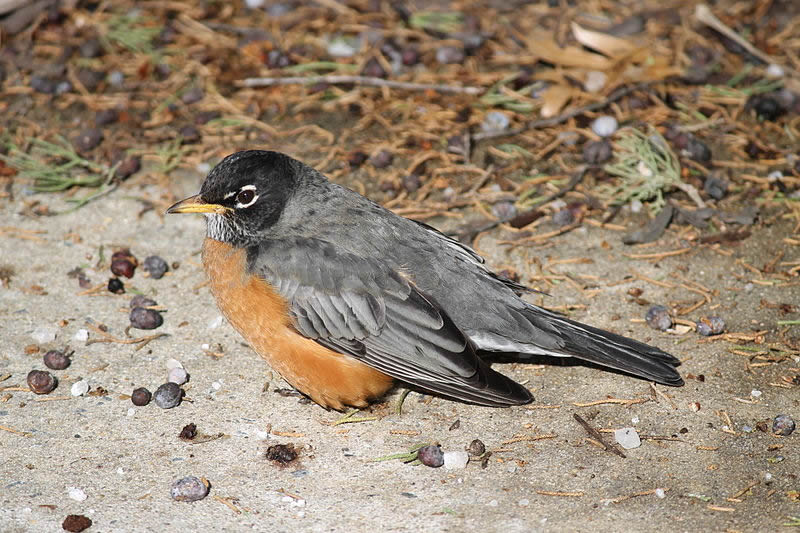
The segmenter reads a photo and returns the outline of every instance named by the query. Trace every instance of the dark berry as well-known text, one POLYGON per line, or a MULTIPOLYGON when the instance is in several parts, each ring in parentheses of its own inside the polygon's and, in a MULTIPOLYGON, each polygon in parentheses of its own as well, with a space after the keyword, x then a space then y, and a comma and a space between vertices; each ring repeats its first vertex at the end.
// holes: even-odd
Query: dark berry
POLYGON ((583 158, 586 163, 595 165, 603 163, 609 160, 612 155, 612 147, 608 140, 602 139, 604 140, 587 142, 583 148, 583 158))
POLYGON ((112 261, 111 266, 111 271, 114 275, 119 276, 123 276, 128 278, 132 278, 135 272, 136 265, 132 262, 126 259, 118 259, 112 261))
POLYGON ((131 156, 122 160, 115 169, 115 177, 119 180, 124 180, 139 171, 141 167, 141 158, 138 156, 131 156))
POLYGON ((73 143, 78 152, 87 152, 98 146, 103 139, 103 132, 97 128, 87 128, 79 133, 77 137, 74 138, 73 143))
POLYGON ((132 327, 145 330, 151 330, 160 327, 163 323, 163 318, 158 311, 141 307, 136 307, 131 310, 129 318, 132 327))
POLYGON ((115 109, 106 109, 98 111, 95 115, 95 126, 100 127, 115 123, 119 120, 119 112, 115 109))
POLYGON ((153 395, 153 399, 158 407, 165 409, 173 408, 179 405, 182 399, 183 391, 176 383, 164 383, 158 387, 153 395))
POLYGON ((141 387, 134 390, 131 395, 131 400, 134 405, 139 406, 144 406, 148 405, 151 400, 152 395, 148 389, 143 387, 141 387))
POLYGON ((188 105, 194 103, 198 102, 204 98, 204 92, 201 88, 197 87, 193 87, 188 90, 182 94, 181 99, 183 103, 188 105))
POLYGON ((673 322, 666 307, 659 305, 655 305, 648 310, 646 316, 646 322, 651 328, 664 331, 672 327, 673 322))
POLYGON ((379 61, 375 57, 371 57, 366 63, 363 69, 361 74, 364 76, 382 78, 386 78, 388 74, 379 61))
POLYGON ((155 301, 143 295, 135 295, 131 300, 129 306, 132 309, 136 307, 152 307, 158 305, 155 301))
POLYGON ((124 285, 122 281, 115 277, 109 279, 107 287, 108 291, 117 294, 121 294, 125 292, 124 285))
POLYGON ((27 383, 30 390, 36 394, 47 394, 53 391, 57 386, 57 379, 50 373, 46 371, 36 370, 31 370, 27 376, 27 383))
POLYGON ((752 109, 761 120, 773 121, 780 117, 785 111, 780 102, 770 95, 756 94, 749 98, 745 105, 745 109, 752 109))
POLYGON ((370 163, 377 168, 385 168, 389 166, 392 162, 394 157, 392 153, 388 150, 383 149, 373 154, 370 158, 370 163))
POLYGON ((792 434, 796 426, 795 422, 790 415, 780 414, 773 419, 772 432, 777 435, 784 436, 788 436, 792 434))
POLYGON ((434 468, 442 467, 444 463, 444 455, 439 445, 430 445, 422 447, 418 451, 418 458, 422 464, 434 468))
POLYGON ((94 58, 99 57, 104 54, 104 50, 99 38, 95 37, 92 37, 80 44, 79 51, 80 55, 85 58, 94 58))
POLYGON ((59 350, 52 350, 45 353, 43 357, 43 361, 46 366, 51 369, 58 370, 66 369, 70 365, 71 361, 67 354, 59 350))
POLYGON ((696 328, 699 335, 706 336, 711 336, 721 334, 725 329, 725 322, 720 316, 710 316, 700 319, 702 320, 696 322, 696 328))
POLYGON ((167 262, 163 258, 153 255, 154 256, 149 256, 144 260, 143 269, 149 273, 151 278, 156 279, 162 278, 169 268, 167 262))

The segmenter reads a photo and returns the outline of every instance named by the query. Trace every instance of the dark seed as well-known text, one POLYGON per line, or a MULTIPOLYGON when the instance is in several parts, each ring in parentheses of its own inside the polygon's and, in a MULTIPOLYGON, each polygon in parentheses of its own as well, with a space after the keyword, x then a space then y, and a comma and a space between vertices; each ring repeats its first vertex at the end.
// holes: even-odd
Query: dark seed
POLYGON ((422 447, 418 451, 418 458, 422 464, 434 468, 442 467, 444 463, 444 455, 439 445, 430 445, 422 447))
POLYGON ((389 166, 392 162, 394 157, 392 153, 388 150, 383 149, 373 154, 370 158, 370 163, 377 168, 385 168, 389 166))
POLYGON ((117 294, 121 294, 125 292, 124 285, 122 281, 115 277, 109 279, 107 287, 108 291, 117 294))
POLYGON ((130 300, 129 307, 132 309, 136 307, 151 307, 157 305, 156 301, 153 300, 143 295, 136 295, 130 300))
POLYGON ((705 336, 711 336, 721 334, 725 329, 725 322, 720 316, 715 316, 703 317, 700 321, 695 322, 698 334, 705 336))
POLYGON ((292 444, 282 445, 284 444, 279 444, 268 447, 265 458, 273 462, 282 465, 290 463, 297 459, 298 454, 293 445, 292 444))
POLYGON ((188 125, 181 128, 178 132, 182 139, 182 144, 191 144, 199 142, 201 139, 201 133, 194 125, 188 125))
POLYGON ((410 48, 404 48, 401 53, 401 60, 404 66, 413 66, 419 62, 419 54, 415 48, 408 47, 410 48))
POLYGON ((52 374, 46 371, 36 370, 31 370, 27 376, 27 383, 30 390, 36 394, 47 394, 53 391, 57 386, 58 381, 52 374))
POLYGON ((464 50, 458 47, 448 46, 444 46, 437 49, 435 55, 437 63, 444 64, 455 64, 462 63, 465 58, 465 54, 464 50))
POLYGON ((708 195, 717 200, 721 200, 726 194, 729 186, 728 181, 712 174, 704 180, 704 190, 708 195))
POLYGON ((416 174, 408 174, 403 177, 402 182, 403 186, 407 192, 412 193, 419 189, 421 185, 420 177, 416 174))
POLYGON ((647 312, 646 317, 646 322, 651 328, 664 331, 672 327, 673 322, 666 307, 659 305, 651 307, 647 312))
POLYGON ((368 158, 367 154, 361 151, 353 151, 348 156, 348 163, 351 168, 356 168, 361 166, 368 158))
POLYGON ((100 84, 104 82, 106 78, 106 73, 98 70, 85 68, 78 70, 76 77, 87 90, 94 93, 100 85, 100 84))
POLYGON ((181 402, 183 391, 177 384, 169 382, 159 386, 153 395, 153 399, 158 407, 165 409, 169 409, 178 406, 181 402))
POLYGON ((119 112, 115 109, 106 109, 98 111, 95 115, 95 126, 100 127, 115 123, 119 120, 119 112))
POLYGON ((221 113, 216 110, 209 110, 205 111, 201 111, 196 114, 194 118, 195 125, 202 125, 206 124, 212 120, 217 119, 221 117, 221 113))
POLYGON ((777 435, 784 436, 789 436, 794 432, 796 425, 791 416, 783 414, 779 414, 774 418, 772 426, 772 432, 777 435))
POLYGON ((594 141, 586 143, 583 148, 583 157, 586 163, 591 164, 600 164, 605 162, 611 158, 612 154, 612 148, 610 143, 606 139, 598 141, 594 141))
POLYGON ((98 146, 103 139, 103 134, 101 130, 97 128, 87 128, 81 132, 73 141, 75 147, 78 152, 87 152, 98 146))
POLYGON ((690 136, 685 149, 691 159, 701 163, 709 162, 712 158, 712 154, 711 151, 705 143, 694 136, 690 136))
POLYGON ((202 500, 209 494, 209 485, 202 480, 194 476, 189 476, 173 482, 170 493, 173 500, 190 502, 202 500))
POLYGON ((48 368, 56 370, 62 370, 68 368, 71 362, 70 358, 63 351, 57 350, 52 350, 45 353, 43 357, 43 362, 48 368))
POLYGON ((110 269, 112 273, 117 276, 123 276, 127 278, 132 278, 135 272, 136 265, 130 261, 126 259, 119 259, 112 261, 110 269))
POLYGON ((752 109, 761 120, 773 121, 780 117, 785 111, 785 110, 776 99, 768 95, 752 95, 745 104, 745 109, 752 109))
POLYGON ((147 388, 141 387, 134 390, 131 395, 131 400, 134 405, 139 406, 145 406, 149 404, 151 400, 152 396, 151 392, 147 388))
POLYGON ((123 160, 117 167, 115 171, 115 177, 120 180, 124 180, 139 171, 141 167, 141 158, 138 156, 130 156, 123 160))
POLYGON ((31 88, 37 92, 44 94, 55 94, 58 83, 57 81, 46 77, 33 75, 30 80, 30 84, 31 88))
POLYGON ((194 103, 198 102, 204 98, 204 92, 201 88, 197 87, 193 87, 188 90, 182 94, 181 99, 183 103, 188 105, 194 103))
POLYGON ((81 532, 91 527, 92 523, 91 519, 83 515, 68 515, 64 520, 61 527, 68 532, 77 533, 81 532))
POLYGON ((88 39, 81 44, 79 50, 81 56, 85 58, 94 58, 103 55, 104 51, 101 43, 99 39, 95 37, 88 39))
POLYGON ((388 74, 381 64, 376 58, 372 57, 366 63, 362 71, 362 75, 370 77, 385 78, 388 74))
POLYGON ((197 427, 195 423, 190 423, 183 427, 178 437, 183 440, 191 440, 195 438, 197 434, 197 427))
POLYGON ((470 456, 482 456, 486 451, 484 443, 478 439, 474 439, 467 448, 467 450, 470 456))
POLYGON ((275 69, 284 68, 290 66, 292 62, 289 56, 281 50, 275 49, 269 52, 267 56, 267 66, 271 69, 275 69))
POLYGON ((160 257, 155 255, 149 256, 144 260, 143 266, 144 270, 148 272, 153 279, 161 279, 168 269, 168 265, 166 261, 160 257))
POLYGON ((145 330, 151 330, 160 327, 163 323, 163 318, 159 312, 155 310, 140 307, 136 307, 131 310, 129 318, 132 327, 145 330))

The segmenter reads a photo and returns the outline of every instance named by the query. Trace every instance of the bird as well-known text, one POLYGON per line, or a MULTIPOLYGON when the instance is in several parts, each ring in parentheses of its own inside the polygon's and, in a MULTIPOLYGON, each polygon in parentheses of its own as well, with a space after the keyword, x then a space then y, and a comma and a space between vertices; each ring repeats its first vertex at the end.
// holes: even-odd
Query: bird
POLYGON ((679 386, 684 383, 676 368, 680 360, 659 348, 579 322, 527 302, 522 296, 529 289, 490 270, 482 257, 471 248, 424 223, 399 216, 371 200, 326 178, 322 173, 296 159, 277 151, 245 150, 227 156, 207 174, 199 193, 169 206, 167 213, 203 213, 207 222, 201 257, 212 293, 222 314, 260 356, 296 389, 326 409, 362 408, 384 396, 396 383, 461 402, 494 407, 522 405, 534 401, 529 389, 490 367, 493 355, 572 357, 665 385, 679 386))

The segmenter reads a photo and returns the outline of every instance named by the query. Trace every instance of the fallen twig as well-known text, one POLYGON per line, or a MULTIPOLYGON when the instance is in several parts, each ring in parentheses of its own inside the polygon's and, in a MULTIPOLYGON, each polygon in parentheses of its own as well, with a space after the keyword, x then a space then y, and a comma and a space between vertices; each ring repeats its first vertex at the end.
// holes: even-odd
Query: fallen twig
POLYGON ((587 431, 591 437, 603 445, 604 449, 621 457, 626 458, 625 454, 614 446, 607 443, 601 433, 594 428, 579 415, 573 412, 573 416, 578 423, 587 431))
POLYGON ((318 76, 274 77, 248 78, 236 81, 235 86, 248 88, 261 87, 266 87, 278 85, 310 85, 324 83, 333 85, 342 84, 349 84, 415 91, 423 91, 430 90, 443 93, 450 93, 476 95, 482 94, 486 89, 482 87, 416 83, 410 82, 403 82, 374 77, 351 75, 322 75, 318 76))

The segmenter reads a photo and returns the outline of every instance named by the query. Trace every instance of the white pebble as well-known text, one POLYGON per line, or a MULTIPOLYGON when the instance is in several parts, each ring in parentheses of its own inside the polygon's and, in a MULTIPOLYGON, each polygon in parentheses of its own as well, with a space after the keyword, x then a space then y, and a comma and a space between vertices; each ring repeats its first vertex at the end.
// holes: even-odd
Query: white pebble
POLYGON ((770 64, 767 68, 765 72, 766 76, 769 78, 775 79, 784 77, 785 73, 784 68, 777 64, 770 64))
POLYGON ((39 326, 32 332, 31 336, 36 342, 41 344, 51 342, 55 340, 58 331, 56 327, 52 326, 39 326))
POLYGON ((85 501, 87 498, 87 494, 82 489, 74 487, 68 487, 68 494, 69 498, 79 502, 85 501))
POLYGON ((119 475, 124 475, 125 473, 124 469, 122 467, 118 467, 116 470, 116 473, 119 475))
POLYGON ((198 163, 196 166, 196 170, 201 174, 206 174, 210 171, 211 167, 212 166, 208 163, 202 162, 204 163, 198 163))
POLYGON ((469 461, 469 454, 465 451, 453 451, 451 452, 445 452, 443 455, 445 469, 449 470, 456 469, 464 469, 469 461))
POLYGON ((641 441, 637 431, 632 427, 615 430, 614 434, 616 442, 620 444, 625 449, 630 449, 637 448, 641 445, 641 441))
POLYGON ((755 389, 753 389, 750 394, 754 398, 758 398, 762 395, 762 391, 755 389))
POLYGON ((262 440, 267 440, 269 437, 269 432, 261 430, 256 430, 255 435, 257 439, 262 440))
POLYGON ((775 170, 770 172, 769 172, 767 176, 768 181, 773 182, 777 181, 783 178, 783 173, 779 170, 775 170))
POLYGON ((204 350, 209 350, 210 348, 210 344, 206 343, 205 343, 201 345, 201 349, 204 350))
POLYGON ((664 489, 662 488, 658 488, 655 490, 655 494, 658 498, 662 499, 666 497, 666 494, 664 489))
POLYGON ((134 416, 136 412, 136 409, 132 407, 129 407, 127 411, 127 416, 130 417, 134 416))
POLYGON ((488 504, 489 506, 496 507, 499 505, 498 501, 493 499, 488 504))
POLYGON ((85 380, 81 380, 74 383, 71 387, 70 391, 72 396, 81 396, 85 394, 89 391, 89 383, 85 380))
POLYGON ((114 86, 121 86, 124 81, 124 74, 118 70, 113 70, 109 75, 109 83, 114 86))
POLYGON ((506 469, 508 473, 515 473, 517 469, 516 465, 508 465, 506 469))
POLYGON ((525 498, 519 500, 518 505, 523 506, 528 506, 530 502, 529 499, 525 498))
POLYGON ((634 424, 636 424, 640 422, 640 420, 638 416, 635 416, 631 418, 631 422, 634 424))
POLYGON ((357 52, 356 47, 349 43, 343 39, 339 38, 329 43, 327 49, 328 54, 334 57, 352 57, 357 52))
POLYGON ((612 135, 618 128, 618 122, 613 116, 605 115, 599 117, 592 122, 591 128, 594 133, 602 137, 607 137, 612 135))
POLYGON ((221 384, 219 381, 215 381, 211 383, 211 387, 215 390, 220 390, 222 385, 221 384))
POLYGON ((607 76, 604 72, 600 71, 589 71, 586 76, 586 79, 584 83, 584 88, 587 92, 594 93, 599 92, 605 85, 607 81, 607 76))
POLYGON ((773 479, 773 475, 771 473, 767 472, 766 474, 765 472, 764 478, 766 483, 771 483, 773 479))
POLYGON ((79 342, 83 342, 87 341, 89 337, 89 333, 87 329, 79 329, 75 334, 73 338, 74 338, 74 340, 79 342))
POLYGON ((213 319, 209 321, 208 325, 208 329, 214 329, 219 328, 222 324, 224 319, 222 315, 219 315, 213 319))
POLYGON ((643 207, 643 203, 639 200, 632 200, 630 204, 630 208, 632 213, 636 214, 641 212, 643 207))
POLYGON ((170 358, 166 363, 166 367, 168 371, 173 369, 174 368, 183 368, 183 366, 181 362, 173 358, 170 358))
POLYGON ((291 503, 293 500, 293 498, 289 496, 283 496, 281 499, 282 502, 287 503, 291 503))
POLYGON ((489 132, 494 131, 502 131, 508 128, 511 120, 505 114, 497 111, 489 111, 486 115, 480 127, 485 131, 489 132))
POLYGON ((264 4, 264 0, 245 0, 245 2, 246 6, 250 9, 257 9, 263 6, 264 4))
POLYGON ((168 382, 174 383, 178 385, 184 385, 188 380, 188 374, 185 369, 181 368, 171 368, 168 373, 168 382))

